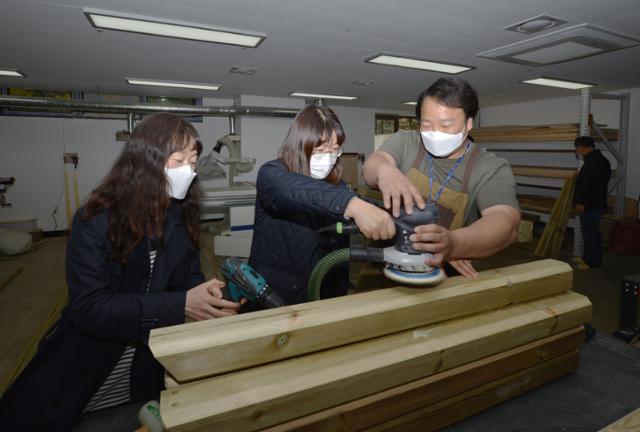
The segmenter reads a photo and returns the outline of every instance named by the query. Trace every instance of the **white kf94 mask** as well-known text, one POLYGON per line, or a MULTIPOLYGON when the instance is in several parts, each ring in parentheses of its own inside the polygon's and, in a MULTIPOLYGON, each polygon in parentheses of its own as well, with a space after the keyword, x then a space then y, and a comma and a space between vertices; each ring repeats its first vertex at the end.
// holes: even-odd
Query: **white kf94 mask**
POLYGON ((191 184, 196 175, 191 165, 186 165, 176 168, 169 168, 165 167, 165 172, 168 179, 168 193, 172 198, 179 199, 184 199, 191 184))
POLYGON ((433 155, 437 157, 443 157, 451 154, 461 145, 466 135, 466 131, 464 130, 457 134, 451 134, 438 131, 421 131, 422 140, 426 150, 433 155))
POLYGON ((342 153, 342 149, 332 152, 327 152, 312 154, 310 161, 310 174, 312 178, 317 179, 324 179, 330 174, 342 153))

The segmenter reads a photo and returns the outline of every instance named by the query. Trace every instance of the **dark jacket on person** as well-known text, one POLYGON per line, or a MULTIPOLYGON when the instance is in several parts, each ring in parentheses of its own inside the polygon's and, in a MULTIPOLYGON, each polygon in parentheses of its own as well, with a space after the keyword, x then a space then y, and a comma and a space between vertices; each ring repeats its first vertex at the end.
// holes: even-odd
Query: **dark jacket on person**
POLYGON ((611 173, 611 168, 610 163, 599 150, 594 150, 584 155, 584 163, 577 176, 574 197, 574 204, 583 204, 586 210, 606 210, 607 206, 608 188, 608 184, 611 173))
MULTIPOLYGON (((264 164, 259 171, 257 181, 257 196, 255 208, 254 230, 249 263, 257 272, 264 276, 268 283, 282 298, 286 304, 294 304, 308 301, 307 284, 313 268, 320 259, 333 250, 343 247, 348 247, 349 241, 348 236, 318 234, 317 229, 340 221, 345 221, 344 214, 346 207, 355 194, 346 188, 345 184, 334 185, 324 180, 319 180, 303 175, 289 172, 281 161, 274 160, 264 164)), ((321 297, 325 298, 345 295, 350 285, 348 277, 348 265, 344 264, 334 267, 324 278, 321 287, 321 297)))
POLYGON ((133 250, 126 265, 108 258, 111 247, 107 237, 108 213, 104 211, 85 221, 81 215, 83 208, 76 213, 66 255, 66 276, 69 293, 69 304, 62 313, 59 321, 50 328, 40 342, 36 355, 0 400, 0 422, 3 430, 56 431, 70 431, 78 420, 85 406, 110 373, 129 343, 137 345, 132 367, 130 390, 131 400, 144 402, 158 397, 163 385, 163 368, 153 357, 147 345, 150 329, 183 323, 187 289, 203 282, 204 278, 200 270, 199 251, 193 246, 176 206, 171 205, 165 224, 162 244, 158 248, 148 293, 147 288, 150 270, 149 244, 144 238, 133 250))

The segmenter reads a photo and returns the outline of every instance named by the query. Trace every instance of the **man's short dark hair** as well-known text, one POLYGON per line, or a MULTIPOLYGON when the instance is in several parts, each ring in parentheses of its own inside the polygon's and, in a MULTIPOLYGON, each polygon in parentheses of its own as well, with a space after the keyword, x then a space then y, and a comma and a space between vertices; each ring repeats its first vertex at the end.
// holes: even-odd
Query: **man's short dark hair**
POLYGON ((576 138, 574 142, 575 147, 587 147, 594 148, 595 146, 595 141, 593 137, 589 136, 581 136, 577 138, 576 138))
POLYGON ((421 93, 417 101, 416 110, 416 118, 419 120, 421 116, 421 109, 424 99, 428 96, 433 98, 441 104, 453 108, 460 108, 464 111, 466 118, 475 118, 479 106, 477 92, 463 79, 452 77, 439 79, 426 90, 421 93))

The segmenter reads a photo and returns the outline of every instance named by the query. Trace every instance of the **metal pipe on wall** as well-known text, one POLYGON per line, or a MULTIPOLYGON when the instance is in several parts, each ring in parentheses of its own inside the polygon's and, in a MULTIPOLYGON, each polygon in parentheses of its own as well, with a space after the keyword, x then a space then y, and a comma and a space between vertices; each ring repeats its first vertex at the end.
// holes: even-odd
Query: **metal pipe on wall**
POLYGON ((112 103, 58 100, 59 99, 8 96, 0 95, 0 107, 28 109, 36 110, 41 109, 77 112, 118 113, 128 114, 135 113, 170 112, 177 114, 186 115, 211 116, 254 116, 269 117, 292 118, 298 113, 298 109, 263 107, 241 106, 218 107, 208 106, 196 106, 161 104, 146 104, 112 103))

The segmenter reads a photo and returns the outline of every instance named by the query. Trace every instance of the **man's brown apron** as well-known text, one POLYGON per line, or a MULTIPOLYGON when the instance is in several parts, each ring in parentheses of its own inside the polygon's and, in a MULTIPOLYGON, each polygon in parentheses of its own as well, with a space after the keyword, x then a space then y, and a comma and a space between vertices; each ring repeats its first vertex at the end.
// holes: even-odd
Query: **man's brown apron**
MULTIPOLYGON (((480 154, 480 150, 477 145, 473 145, 471 152, 468 157, 467 163, 465 167, 462 182, 462 191, 458 192, 448 188, 445 186, 436 204, 439 211, 439 224, 451 230, 461 228, 464 224, 464 218, 465 212, 469 199, 469 180, 473 169, 480 154)), ((406 174, 413 184, 417 187, 423 198, 428 201, 440 189, 441 184, 434 179, 432 183, 433 192, 429 190, 429 178, 419 170, 420 165, 425 158, 426 152, 423 146, 421 146, 411 169, 406 174)))

